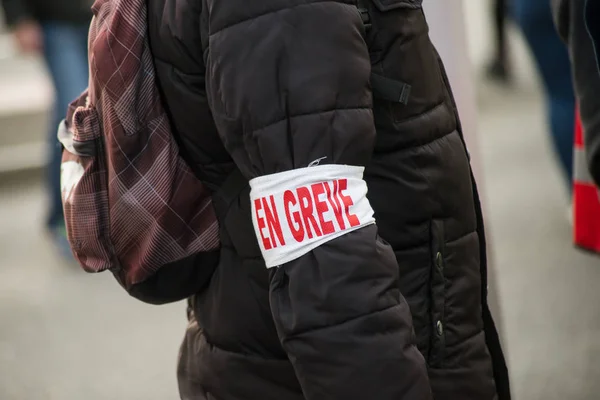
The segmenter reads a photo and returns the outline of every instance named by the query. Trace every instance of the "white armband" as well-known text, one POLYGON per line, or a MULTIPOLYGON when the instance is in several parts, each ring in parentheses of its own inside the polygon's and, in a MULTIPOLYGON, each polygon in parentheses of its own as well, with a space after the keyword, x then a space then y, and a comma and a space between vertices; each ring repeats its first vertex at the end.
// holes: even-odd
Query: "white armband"
POLYGON ((253 225, 265 261, 268 268, 276 267, 298 258, 325 243, 362 227, 375 223, 374 213, 367 198, 367 186, 363 178, 364 167, 341 165, 319 165, 260 177, 250 180, 253 225))

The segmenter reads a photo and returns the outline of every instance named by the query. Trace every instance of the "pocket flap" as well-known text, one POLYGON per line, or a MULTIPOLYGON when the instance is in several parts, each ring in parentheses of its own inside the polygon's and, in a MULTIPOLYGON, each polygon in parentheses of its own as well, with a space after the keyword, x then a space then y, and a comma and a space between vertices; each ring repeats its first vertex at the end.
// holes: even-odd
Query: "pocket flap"
POLYGON ((383 12, 399 8, 417 9, 422 7, 422 0, 372 0, 375 5, 379 11, 383 12))

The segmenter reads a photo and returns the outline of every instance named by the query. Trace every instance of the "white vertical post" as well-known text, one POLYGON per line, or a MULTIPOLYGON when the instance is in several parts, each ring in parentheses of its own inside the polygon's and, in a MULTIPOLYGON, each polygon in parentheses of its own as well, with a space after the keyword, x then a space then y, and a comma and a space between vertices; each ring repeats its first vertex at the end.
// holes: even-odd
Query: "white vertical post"
MULTIPOLYGON (((481 160, 479 155, 477 135, 477 110, 474 78, 474 73, 470 59, 465 24, 465 12, 463 0, 427 0, 423 2, 430 30, 431 39, 444 62, 458 107, 465 137, 471 156, 471 162, 483 202, 485 195, 481 160)), ((498 297, 492 253, 489 248, 492 241, 488 240, 489 304, 494 317, 501 337, 502 335, 502 314, 498 297)))
POLYGON ((429 26, 431 39, 436 47, 444 63, 452 86, 455 99, 457 103, 466 142, 468 146, 472 151, 471 160, 478 182, 482 181, 481 163, 479 157, 477 135, 477 110, 475 96, 475 87, 473 77, 473 69, 469 57, 463 8, 463 0, 424 0, 424 7, 429 26))

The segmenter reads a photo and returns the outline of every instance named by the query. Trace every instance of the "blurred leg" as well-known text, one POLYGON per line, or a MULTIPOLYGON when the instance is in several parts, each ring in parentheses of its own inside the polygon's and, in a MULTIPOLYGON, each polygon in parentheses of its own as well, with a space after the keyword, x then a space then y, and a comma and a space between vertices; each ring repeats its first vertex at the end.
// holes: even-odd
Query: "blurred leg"
POLYGON ((87 27, 79 25, 73 25, 57 22, 43 24, 44 40, 44 55, 55 89, 55 103, 48 135, 50 151, 47 169, 47 175, 50 199, 50 207, 48 219, 48 226, 52 229, 58 228, 64 224, 60 188, 60 167, 62 151, 56 137, 57 128, 60 122, 64 117, 69 103, 74 99, 87 87, 88 81, 87 50, 87 27))
POLYGON ((493 12, 494 38, 495 52, 491 61, 488 67, 488 74, 490 78, 507 82, 510 78, 510 74, 508 62, 508 56, 506 32, 506 21, 507 7, 506 0, 493 0, 493 12))
POLYGON ((506 0, 495 0, 494 18, 495 30, 495 34, 497 50, 497 59, 504 63, 506 62, 506 5, 506 0))
POLYGON ((571 77, 571 66, 567 50, 557 34, 553 22, 549 0, 514 0, 514 16, 519 25, 532 52, 543 82, 547 98, 549 113, 549 118, 553 144, 571 190, 572 176, 575 97, 571 77))

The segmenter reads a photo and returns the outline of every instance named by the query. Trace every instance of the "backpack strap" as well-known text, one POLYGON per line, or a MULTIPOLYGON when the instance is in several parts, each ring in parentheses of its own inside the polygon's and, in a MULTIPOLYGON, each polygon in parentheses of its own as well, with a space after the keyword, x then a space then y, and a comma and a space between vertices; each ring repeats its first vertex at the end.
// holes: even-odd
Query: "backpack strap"
POLYGON ((370 30, 371 28, 371 24, 369 12, 366 2, 366 0, 357 0, 356 4, 359 12, 361 16, 362 21, 366 31, 370 30))
MULTIPOLYGON (((399 80, 391 79, 381 75, 372 72, 370 78, 370 82, 373 95, 374 98, 391 102, 400 103, 406 105, 408 102, 412 86, 399 80)), ((364 26, 367 33, 371 30, 372 24, 368 2, 371 0, 356 0, 356 6, 360 14, 364 26)))

